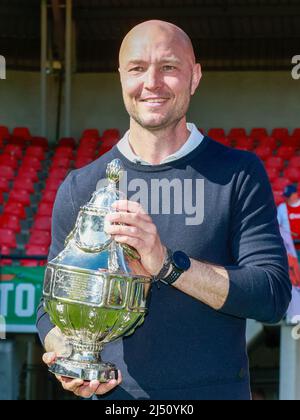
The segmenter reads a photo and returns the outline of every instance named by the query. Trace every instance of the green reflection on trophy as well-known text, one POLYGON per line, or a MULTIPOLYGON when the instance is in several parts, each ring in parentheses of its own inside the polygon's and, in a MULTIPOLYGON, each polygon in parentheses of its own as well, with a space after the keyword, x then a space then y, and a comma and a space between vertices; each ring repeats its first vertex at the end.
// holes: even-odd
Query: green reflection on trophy
POLYGON ((45 275, 43 295, 45 308, 51 320, 65 334, 71 349, 71 354, 66 357, 58 357, 55 363, 49 368, 52 373, 72 378, 79 378, 87 381, 98 380, 103 383, 117 378, 118 372, 116 366, 102 361, 100 353, 104 345, 121 337, 132 334, 143 322, 147 311, 151 286, 151 277, 143 268, 137 251, 126 245, 119 244, 109 235, 105 234, 105 216, 112 211, 112 204, 116 201, 125 198, 117 187, 123 172, 121 162, 116 159, 107 166, 107 185, 95 192, 89 202, 81 208, 74 229, 67 238, 64 250, 54 259, 48 263, 45 275))

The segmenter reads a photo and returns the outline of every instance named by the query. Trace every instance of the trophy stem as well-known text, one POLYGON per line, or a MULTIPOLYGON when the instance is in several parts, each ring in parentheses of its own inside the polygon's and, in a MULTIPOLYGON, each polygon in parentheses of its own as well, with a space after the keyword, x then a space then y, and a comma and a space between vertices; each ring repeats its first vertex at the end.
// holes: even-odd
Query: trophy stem
POLYGON ((102 383, 106 383, 113 379, 118 379, 118 372, 114 364, 102 362, 100 353, 103 347, 103 344, 94 344, 78 342, 70 339, 70 344, 72 348, 72 352, 70 356, 66 357, 59 357, 54 364, 50 366, 49 371, 53 374, 70 378, 79 379, 86 381, 98 380, 102 383))

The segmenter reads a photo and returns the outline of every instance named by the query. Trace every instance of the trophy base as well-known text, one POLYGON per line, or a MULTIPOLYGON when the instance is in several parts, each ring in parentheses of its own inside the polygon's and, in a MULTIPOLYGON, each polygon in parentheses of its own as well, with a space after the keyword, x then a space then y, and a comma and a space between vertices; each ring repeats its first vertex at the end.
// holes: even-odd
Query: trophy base
POLYGON ((49 371, 54 374, 57 375, 75 379, 81 379, 87 381, 97 380, 101 383, 106 383, 112 380, 118 380, 118 371, 115 365, 108 363, 104 363, 102 362, 98 364, 86 363, 82 363, 67 359, 63 358, 58 358, 54 364, 50 366, 49 371))

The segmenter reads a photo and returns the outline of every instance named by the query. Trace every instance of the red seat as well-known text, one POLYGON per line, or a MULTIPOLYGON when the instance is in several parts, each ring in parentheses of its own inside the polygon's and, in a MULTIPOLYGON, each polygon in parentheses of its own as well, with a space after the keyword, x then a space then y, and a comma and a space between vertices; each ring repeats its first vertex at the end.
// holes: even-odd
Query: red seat
POLYGON ((48 150, 48 142, 47 138, 43 137, 35 136, 31 138, 30 142, 31 146, 33 146, 42 147, 45 151, 48 150))
POLYGON ((104 141, 102 142, 108 143, 113 145, 117 143, 120 139, 120 131, 117 129, 107 129, 109 130, 105 130, 101 139, 104 141))
POLYGON ((242 148, 245 150, 249 150, 247 151, 253 150, 254 146, 254 140, 250 137, 241 137, 237 139, 235 145, 236 148, 242 148))
POLYGON ((30 179, 33 181, 31 182, 36 182, 39 180, 37 170, 31 167, 21 165, 21 167, 19 169, 17 177, 20 178, 25 178, 30 179))
POLYGON ((62 179, 53 179, 49 178, 46 182, 45 189, 45 191, 57 191, 59 188, 63 181, 62 179))
POLYGON ((9 180, 13 180, 15 177, 15 172, 13 168, 5 165, 0 165, 0 177, 9 180))
POLYGON ((61 157, 68 158, 72 159, 73 157, 74 152, 73 148, 69 147, 58 147, 55 152, 54 158, 61 157))
POLYGON ((28 244, 26 247, 26 252, 24 253, 28 256, 47 256, 49 251, 49 247, 47 246, 32 245, 28 244))
MULTIPOLYGON (((103 155, 111 150, 113 146, 109 145, 108 146, 102 145, 99 150, 98 155, 99 157, 103 155)), ((220 140, 216 140, 220 142, 222 141, 220 140)))
POLYGON ((1 176, 0 181, 0 191, 3 192, 9 192, 10 190, 9 182, 7 178, 2 178, 1 176))
POLYGON ((275 191, 281 191, 283 194, 283 192, 286 187, 287 186, 291 184, 291 180, 287 178, 281 177, 283 178, 277 178, 272 184, 272 189, 275 191))
POLYGON ((32 227, 32 230, 46 231, 51 232, 51 221, 52 221, 51 217, 37 216, 32 227))
MULTIPOLYGON (((8 247, 4 245, 0 245, 0 256, 9 256, 12 252, 11 248, 8 247)), ((0 267, 7 266, 13 265, 12 264, 12 260, 10 259, 0 259, 0 267)))
POLYGON ((273 183, 278 177, 279 179, 279 170, 275 168, 266 168, 266 171, 268 175, 270 182, 273 183))
POLYGON ((31 140, 32 137, 30 132, 28 128, 26 127, 16 127, 13 131, 13 136, 19 137, 24 139, 25 140, 31 140))
POLYGON ((29 243, 25 247, 27 250, 28 245, 35 245, 40 246, 49 247, 51 243, 51 233, 47 231, 35 230, 33 230, 30 235, 29 243))
POLYGON ((0 190, 0 204, 1 206, 4 202, 3 191, 0 190))
POLYGON ((298 168, 288 167, 284 172, 284 176, 292 181, 292 183, 300 183, 300 169, 298 168))
POLYGON ((0 155, 0 165, 3 166, 8 166, 16 170, 18 166, 18 161, 16 157, 9 154, 4 154, 0 155))
POLYGON ((208 137, 209 137, 215 140, 219 140, 224 138, 226 137, 225 130, 221 128, 213 128, 208 131, 208 137))
POLYGON ((58 157, 53 158, 52 164, 51 166, 51 170, 54 168, 65 168, 69 169, 71 165, 71 160, 70 158, 57 156, 58 157))
POLYGON ((57 179, 64 180, 66 177, 68 173, 68 169, 64 168, 55 168, 55 167, 51 169, 50 168, 49 177, 48 179, 57 179))
POLYGON ((265 160, 272 156, 272 149, 270 147, 264 146, 260 146, 255 149, 254 148, 254 152, 261 160, 265 160))
POLYGON ((277 141, 281 142, 289 137, 289 132, 287 128, 274 128, 272 132, 272 137, 274 137, 277 141))
POLYGON ((3 246, 5 246, 14 249, 17 247, 16 236, 16 235, 14 231, 9 229, 0 228, 0 245, 3 246))
POLYGON ((26 214, 25 209, 23 204, 17 201, 11 199, 11 196, 8 201, 4 207, 4 213, 12 214, 17 216, 21 219, 25 219, 26 218, 26 214))
POLYGON ((254 128, 251 130, 250 137, 254 139, 252 140, 258 141, 262 139, 263 138, 268 136, 268 133, 266 129, 264 128, 254 128))
POLYGON ((228 136, 229 139, 231 140, 235 140, 235 141, 239 138, 243 137, 247 137, 247 133, 245 129, 243 128, 232 128, 229 133, 228 136))
POLYGON ((294 136, 290 136, 292 137, 287 137, 287 138, 282 140, 281 144, 284 146, 288 146, 293 147, 296 149, 299 149, 300 147, 300 137, 294 136))
POLYGON ((37 216, 39 216, 52 217, 53 207, 53 203, 45 202, 43 201, 39 204, 37 212, 37 216))
POLYGON ((42 201, 46 203, 50 203, 53 204, 55 200, 57 193, 56 191, 51 191, 51 190, 49 191, 44 191, 42 198, 42 201))
POLYGON ((292 136, 300 139, 300 128, 297 128, 293 131, 292 136))
POLYGON ((38 146, 29 146, 27 150, 25 156, 25 157, 30 156, 36 157, 41 160, 43 160, 45 157, 45 152, 43 148, 44 147, 38 146))
POLYGON ((76 140, 72 137, 64 137, 59 140, 58 145, 60 147, 65 147, 72 148, 72 149, 76 148, 76 140))
POLYGON ((278 170, 282 170, 284 166, 284 160, 280 157, 276 156, 272 156, 267 159, 265 163, 267 168, 277 168, 278 170))
POLYGON ((40 171, 42 167, 41 163, 39 158, 32 156, 28 156, 24 157, 22 166, 25 167, 31 167, 35 169, 36 171, 40 171))
POLYGON ((88 129, 84 130, 82 134, 82 138, 86 137, 86 138, 90 137, 91 138, 93 137, 99 139, 100 135, 98 129, 88 129))
POLYGON ((74 165, 75 168, 78 169, 83 167, 91 163, 92 161, 93 163, 93 159, 88 157, 78 157, 75 162, 74 165))
POLYGON ((0 126, 0 137, 4 140, 8 140, 10 136, 9 130, 7 126, 0 126))
POLYGON ((283 196, 283 192, 281 191, 275 191, 273 190, 274 199, 276 206, 278 206, 285 201, 284 197, 283 196))
POLYGON ((30 194, 28 191, 24 190, 17 190, 13 189, 10 193, 9 195, 9 199, 18 202, 22 204, 26 207, 26 206, 30 206, 31 202, 30 198, 30 194))
POLYGON ((15 179, 13 186, 13 189, 16 190, 24 190, 30 193, 34 193, 34 184, 32 180, 31 179, 21 175, 22 176, 18 175, 15 179))
MULTIPOLYGON (((226 146, 231 147, 231 142, 227 137, 223 137, 225 138, 213 139, 217 142, 226 146)), ((100 157, 103 153, 104 155, 104 151, 105 149, 105 153, 111 149, 104 146, 103 145, 100 149, 100 157)))
POLYGON ((94 159, 96 154, 96 148, 92 146, 87 147, 87 146, 81 146, 78 148, 77 155, 77 159, 80 158, 85 158, 85 157, 94 159))
POLYGON ((87 147, 91 147, 96 148, 99 142, 99 139, 94 137, 85 137, 80 140, 79 149, 82 148, 87 147))
POLYGON ((288 167, 291 168, 300 168, 300 156, 295 156, 290 159, 288 167))
POLYGON ((23 149, 27 146, 27 141, 23 139, 25 138, 20 137, 12 136, 9 139, 9 144, 12 144, 17 145, 23 149))
POLYGON ((11 144, 7 144, 3 150, 4 154, 8 154, 14 157, 16 158, 14 159, 20 160, 22 157, 23 156, 23 152, 22 148, 18 145, 11 144))
POLYGON ((277 140, 272 137, 267 137, 269 136, 265 137, 264 137, 259 140, 258 141, 258 147, 269 147, 273 150, 275 150, 277 147, 277 140))
POLYGON ((283 158, 284 160, 288 160, 295 156, 296 155, 296 151, 295 148, 288 146, 282 146, 278 148, 277 152, 277 156, 283 158))
POLYGON ((20 219, 15 215, 5 213, 0 216, 0 228, 8 229, 13 231, 16 233, 20 233, 21 231, 20 219))

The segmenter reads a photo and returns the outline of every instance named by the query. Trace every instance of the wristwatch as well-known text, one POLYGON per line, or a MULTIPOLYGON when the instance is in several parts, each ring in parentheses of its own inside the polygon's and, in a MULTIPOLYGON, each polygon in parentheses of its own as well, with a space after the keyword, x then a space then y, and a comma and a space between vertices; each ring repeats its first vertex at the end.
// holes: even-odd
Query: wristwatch
POLYGON ((156 278, 158 280, 167 285, 173 285, 184 272, 188 271, 191 265, 190 259, 185 253, 181 251, 177 251, 173 253, 172 251, 168 249, 167 254, 166 260, 161 271, 156 278), (169 271, 170 267, 172 267, 172 270, 168 276, 167 274, 169 271))

